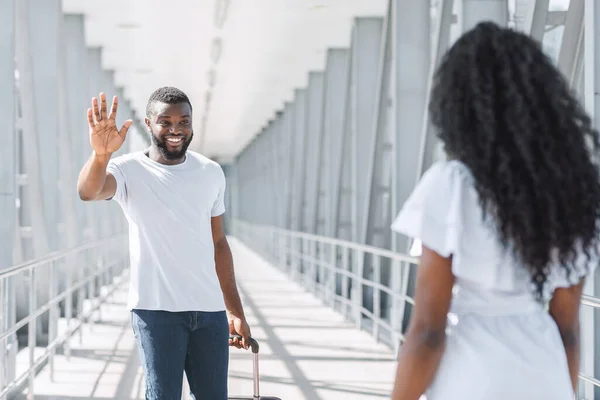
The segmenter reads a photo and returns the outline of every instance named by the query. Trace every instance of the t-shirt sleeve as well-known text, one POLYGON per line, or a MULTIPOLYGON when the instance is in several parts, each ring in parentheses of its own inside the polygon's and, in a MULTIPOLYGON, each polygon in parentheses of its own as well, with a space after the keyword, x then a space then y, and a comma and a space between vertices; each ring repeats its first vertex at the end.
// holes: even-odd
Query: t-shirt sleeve
POLYGON ((218 193, 213 205, 211 212, 211 217, 216 217, 221 215, 225 213, 225 206, 224 202, 226 186, 226 179, 223 170, 219 165, 218 170, 218 193))
POLYGON ((418 240, 425 246, 433 250, 442 256, 448 257, 457 251, 464 221, 463 211, 464 207, 465 183, 460 166, 454 163, 444 162, 433 165, 423 176, 403 206, 401 210, 393 222, 391 227, 393 231, 418 240))
POLYGON ((126 179, 124 171, 124 164, 122 159, 117 158, 110 161, 107 167, 107 172, 111 174, 115 178, 117 185, 116 192, 112 199, 121 205, 125 205, 127 201, 127 186, 126 179))

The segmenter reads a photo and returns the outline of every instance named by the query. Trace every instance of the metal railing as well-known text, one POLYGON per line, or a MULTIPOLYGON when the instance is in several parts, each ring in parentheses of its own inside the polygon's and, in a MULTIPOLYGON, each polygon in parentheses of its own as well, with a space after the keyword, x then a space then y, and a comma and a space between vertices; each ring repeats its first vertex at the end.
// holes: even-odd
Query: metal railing
MULTIPOLYGON (((414 302, 412 295, 414 288, 414 268, 418 262, 417 258, 387 250, 338 239, 238 221, 232 221, 232 233, 268 261, 288 273, 291 279, 300 283, 328 306, 340 312, 359 329, 369 331, 378 342, 385 343, 397 352, 404 337, 414 302)), ((579 376, 581 381, 590 385, 586 389, 600 388, 600 380, 590 376, 588 371, 583 371, 579 376)), ((583 308, 600 309, 600 298, 584 295, 582 299, 583 308)), ((589 349, 582 349, 582 356, 585 351, 592 353, 589 349)), ((577 397, 581 400, 588 397, 577 397)))
POLYGON ((47 362, 50 369, 50 379, 54 377, 54 358, 58 347, 62 346, 66 357, 70 356, 69 340, 78 330, 81 338, 81 327, 86 321, 93 325, 93 312, 100 312, 100 306, 123 284, 127 282, 128 251, 126 234, 87 243, 72 249, 55 252, 39 259, 20 264, 0 271, 0 400, 4 400, 27 382, 27 399, 33 399, 36 372, 47 362), (15 358, 17 342, 16 337, 26 329, 27 339, 28 365, 24 372, 17 376, 15 358), (47 344, 41 350, 36 346, 39 336, 45 336, 47 344), (62 317, 67 327, 59 336, 59 322, 62 317), (20 319, 18 314, 25 314, 20 319))

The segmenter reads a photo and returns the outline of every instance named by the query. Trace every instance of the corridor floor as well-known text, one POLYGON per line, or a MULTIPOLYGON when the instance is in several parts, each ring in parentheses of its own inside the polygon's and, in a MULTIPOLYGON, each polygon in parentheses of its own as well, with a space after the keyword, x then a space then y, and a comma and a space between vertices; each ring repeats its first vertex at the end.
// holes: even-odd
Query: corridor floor
MULTIPOLYGON (((278 396, 284 400, 360 400, 389 398, 395 367, 395 357, 387 347, 377 344, 371 336, 357 330, 334 311, 326 307, 316 298, 234 238, 230 238, 239 288, 253 336, 260 342, 260 387, 262 395, 278 396)), ((48 365, 39 373, 35 382, 35 398, 40 400, 79 399, 144 399, 144 384, 129 320, 129 313, 125 310, 126 290, 125 286, 102 309, 101 318, 92 325, 85 324, 81 342, 77 333, 72 340, 72 353, 69 361, 62 355, 56 355, 54 381, 50 380, 48 365)), ((249 351, 230 349, 229 390, 231 395, 252 395, 252 357, 249 351)))

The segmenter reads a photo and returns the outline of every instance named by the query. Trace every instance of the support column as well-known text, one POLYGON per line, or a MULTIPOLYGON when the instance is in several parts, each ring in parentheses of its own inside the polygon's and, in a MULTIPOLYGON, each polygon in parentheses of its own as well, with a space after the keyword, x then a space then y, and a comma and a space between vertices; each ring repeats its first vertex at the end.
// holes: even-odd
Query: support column
MULTIPOLYGON (((59 152, 59 132, 62 128, 60 118, 60 98, 58 77, 60 73, 59 68, 59 57, 61 53, 62 39, 60 34, 63 17, 60 0, 27 0, 29 4, 28 14, 29 18, 28 31, 30 46, 29 50, 32 69, 33 85, 33 107, 36 124, 35 139, 40 150, 37 154, 40 172, 41 203, 34 206, 42 208, 45 224, 48 250, 54 251, 59 249, 60 241, 58 233, 59 199, 58 183, 59 179, 59 171, 57 159, 59 152)), ((28 145, 25 151, 29 152, 28 145)))
POLYGON ((297 89, 293 105, 294 109, 293 137, 294 143, 293 150, 295 154, 293 169, 291 202, 292 206, 290 211, 291 215, 291 229, 295 231, 301 230, 303 217, 302 212, 304 187, 305 181, 305 165, 306 121, 306 89, 297 89))
POLYGON ((15 120, 16 116, 15 103, 15 80, 14 45, 15 41, 14 0, 0 0, 0 7, 3 11, 0 15, 0 50, 0 87, 4 89, 0 90, 0 130, 3 144, 0 148, 0 159, 2 163, 0 170, 0 218, 1 222, 0 227, 0 270, 13 265, 13 246, 16 236, 16 176, 17 172, 16 165, 16 148, 17 150, 15 120))
POLYGON ((306 147, 305 151, 302 155, 305 159, 306 172, 305 179, 305 190, 302 196, 304 197, 303 224, 303 231, 310 233, 315 233, 317 222, 317 208, 319 192, 320 174, 320 166, 322 146, 323 126, 323 104, 324 82, 324 74, 320 72, 310 72, 309 77, 307 95, 307 132, 306 147))
MULTIPOLYGON (((80 65, 72 65, 68 55, 78 34, 83 35, 83 29, 79 32, 67 23, 68 19, 61 13, 60 15, 59 44, 57 51, 58 57, 58 69, 56 78, 58 89, 58 97, 57 101, 59 126, 58 133, 58 158, 59 176, 58 187, 61 212, 59 214, 60 225, 59 234, 60 239, 59 248, 68 249, 76 247, 81 241, 81 223, 80 219, 81 205, 75 189, 82 156, 79 144, 86 131, 75 128, 84 118, 85 113, 71 113, 72 106, 70 102, 72 101, 70 83, 76 88, 78 84, 70 81, 74 77, 69 74, 77 69, 85 67, 80 65)), ((59 277, 58 290, 62 291, 71 284, 75 272, 79 266, 77 261, 78 256, 74 254, 57 264, 59 277)), ((62 311, 64 316, 67 316, 68 309, 73 303, 68 306, 66 300, 62 311)), ((77 296, 72 295, 70 302, 77 296)), ((50 334, 55 335, 55 331, 50 334)))
MULTIPOLYGON (((391 123, 393 127, 394 162, 392 171, 392 216, 396 215, 414 188, 417 180, 420 161, 420 151, 422 139, 418 132, 423 132, 423 117, 426 113, 427 103, 428 77, 431 66, 431 38, 430 1, 392 0, 391 17, 392 76, 391 81, 393 104, 391 123)), ((407 264, 400 269, 398 264, 391 272, 391 288, 402 295, 411 294, 414 289, 414 270, 407 264)), ((410 309, 406 310, 406 301, 392 303, 392 325, 398 328, 406 325, 410 317, 410 309)), ((393 250, 404 253, 408 252, 409 243, 406 237, 393 233, 391 246, 393 250)))
POLYGON ((421 178, 422 174, 438 159, 444 156, 440 150, 441 146, 433 130, 430 119, 428 106, 432 88, 434 74, 443 56, 450 46, 450 40, 453 16, 453 11, 455 4, 455 0, 440 0, 439 3, 434 32, 434 41, 431 45, 434 51, 432 61, 429 68, 425 96, 420 143, 419 158, 417 166, 417 181, 421 178))
POLYGON ((571 86, 576 87, 582 74, 583 62, 584 24, 584 0, 571 0, 567 11, 558 60, 558 67, 566 77, 571 86))
MULTIPOLYGON (((419 160, 419 152, 421 139, 417 133, 422 131, 423 116, 426 111, 426 103, 428 83, 428 72, 431 64, 430 53, 430 9, 428 1, 397 0, 392 2, 392 58, 393 66, 391 84, 393 88, 394 107, 392 113, 392 122, 395 134, 394 148, 395 152, 393 172, 392 215, 397 214, 415 186, 419 160)), ((397 251, 404 252, 408 251, 408 244, 406 239, 394 234, 392 248, 397 251)))
MULTIPOLYGON (((296 160, 299 156, 294 144, 296 139, 294 131, 295 120, 297 113, 293 102, 285 102, 281 116, 281 129, 278 139, 280 141, 279 150, 279 155, 281 162, 281 180, 282 184, 281 213, 281 227, 285 229, 292 229, 293 218, 292 213, 294 190, 295 184, 293 180, 296 160)), ((285 253, 280 260, 280 265, 288 271, 293 265, 288 253, 285 253)), ((280 247, 281 250, 285 246, 293 246, 292 242, 286 239, 280 247)))
POLYGON ((344 125, 344 108, 348 91, 348 79, 349 51, 345 49, 329 49, 327 55, 324 90, 323 141, 323 149, 321 153, 321 160, 319 200, 317 207, 317 234, 334 237, 336 231, 335 220, 337 199, 339 198, 338 183, 340 173, 342 154, 342 141, 344 125))
POLYGON ((294 164, 296 160, 296 156, 294 142, 295 138, 293 128, 296 114, 294 104, 295 103, 291 102, 286 104, 285 109, 285 119, 283 128, 287 146, 286 148, 284 157, 287 157, 285 172, 286 176, 285 178, 287 182, 285 188, 284 211, 285 209, 284 220, 284 229, 292 229, 293 223, 292 224, 293 217, 292 213, 294 189, 294 183, 293 179, 294 175, 294 164))
POLYGON ((548 16, 550 0, 517 0, 516 7, 516 13, 518 17, 517 28, 530 34, 535 39, 541 42, 544 36, 548 16))
MULTIPOLYGON (((91 107, 91 101, 92 97, 99 97, 100 92, 104 91, 106 93, 106 87, 104 83, 104 79, 102 65, 102 49, 97 47, 87 49, 88 65, 88 69, 86 78, 88 82, 87 104, 91 107)), ((86 231, 85 236, 86 240, 92 240, 103 236, 105 232, 102 226, 103 204, 99 204, 95 202, 85 203, 87 212, 86 231)), ((89 154, 91 154, 91 148, 88 141, 83 143, 87 149, 89 154)))
POLYGON ((35 89, 34 70, 32 63, 32 50, 34 46, 30 45, 34 38, 30 37, 30 15, 36 9, 30 10, 30 1, 16 1, 16 60, 19 73, 19 88, 21 108, 20 121, 22 128, 23 162, 26 171, 24 195, 21 202, 21 207, 26 209, 22 213, 23 218, 29 217, 30 224, 22 226, 22 233, 29 234, 31 238, 31 244, 24 247, 27 259, 44 256, 48 251, 47 232, 42 205, 42 192, 39 160, 38 123, 36 118, 35 101, 36 93, 35 89))
MULTIPOLYGON (((0 0, 0 7, 3 11, 0 15, 0 89, 0 121, 0 130, 3 144, 0 148, 0 159, 3 163, 0 172, 0 226, 0 270, 10 267, 15 261, 13 257, 14 244, 20 240, 20 233, 17 229, 17 201, 18 197, 16 180, 17 170, 17 147, 15 93, 15 0, 0 0)), ((0 391, 4 388, 7 382, 11 382, 15 378, 16 368, 15 362, 17 350, 16 335, 12 335, 6 340, 0 342, 0 391)), ((4 331, 16 322, 16 298, 13 278, 8 280, 8 284, 0 283, 0 331, 4 331)))
POLYGON ((360 242, 364 221, 362 217, 367 200, 368 195, 363 188, 368 187, 370 152, 374 140, 373 133, 373 125, 375 120, 377 89, 377 82, 379 69, 383 27, 383 18, 356 18, 352 32, 351 56, 345 119, 341 173, 338 185, 339 197, 339 209, 337 217, 337 236, 344 239, 360 242))
POLYGON ((389 228, 390 212, 391 176, 393 168, 393 129, 390 123, 393 98, 391 87, 392 54, 391 34, 392 30, 391 3, 390 4, 383 28, 383 39, 379 51, 379 59, 377 77, 373 123, 369 131, 372 141, 366 150, 367 164, 367 175, 366 182, 368 190, 364 207, 359 214, 363 221, 359 239, 363 243, 382 248, 389 248, 391 233, 389 228))
MULTIPOLYGON (((66 86, 66 110, 68 117, 66 128, 68 132, 71 145, 71 156, 73 173, 77 176, 80 169, 90 156, 92 151, 89 144, 86 111, 91 105, 91 99, 88 88, 88 66, 87 51, 84 34, 84 17, 80 15, 64 15, 65 58, 64 63, 66 86)), ((74 208, 77 224, 76 239, 78 244, 85 240, 84 231, 87 224, 88 205, 76 198, 74 208)), ((74 192, 75 188, 71 186, 70 191, 74 192)))
MULTIPOLYGON (((598 38, 600 34, 600 7, 595 0, 585 0, 585 12, 583 22, 585 33, 583 48, 584 90, 581 94, 584 100, 586 108, 597 130, 600 126, 600 42, 598 38)), ((581 318, 582 368, 582 373, 597 379, 600 377, 600 320, 600 313, 588 306, 582 306, 580 320, 581 318)), ((600 293, 600 273, 597 268, 595 273, 587 279, 584 289, 585 294, 598 297, 600 293)), ((600 400, 600 388, 596 388, 593 384, 579 380, 579 393, 582 398, 600 400)), ((572 3, 584 0, 571 0, 572 3)), ((565 35, 567 30, 565 26, 565 35)))

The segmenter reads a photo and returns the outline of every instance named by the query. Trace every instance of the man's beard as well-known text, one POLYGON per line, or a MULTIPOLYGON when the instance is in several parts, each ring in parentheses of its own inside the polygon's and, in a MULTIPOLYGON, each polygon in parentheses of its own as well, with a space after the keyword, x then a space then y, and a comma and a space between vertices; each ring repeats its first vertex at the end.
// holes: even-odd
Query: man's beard
POLYGON ((193 138, 193 132, 187 139, 183 139, 183 143, 181 149, 175 151, 169 150, 168 146, 166 142, 166 138, 172 136, 178 136, 176 135, 168 135, 161 139, 157 138, 156 135, 152 134, 150 135, 153 143, 158 149, 161 155, 167 160, 171 161, 181 159, 185 154, 193 138))

